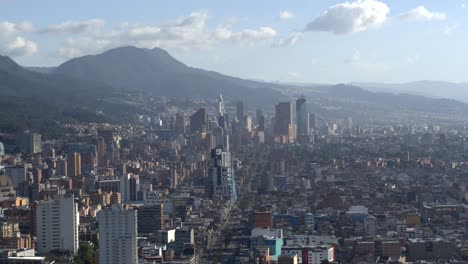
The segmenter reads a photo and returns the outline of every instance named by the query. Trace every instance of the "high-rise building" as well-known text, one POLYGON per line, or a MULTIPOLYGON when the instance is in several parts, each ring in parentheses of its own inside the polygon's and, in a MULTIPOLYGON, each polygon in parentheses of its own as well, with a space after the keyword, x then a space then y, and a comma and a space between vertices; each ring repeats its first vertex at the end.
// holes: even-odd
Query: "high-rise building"
POLYGON ((57 195, 54 200, 48 201, 38 201, 36 208, 36 218, 37 240, 37 251, 41 253, 48 253, 53 251, 57 251, 67 253, 74 255, 77 253, 79 245, 78 229, 79 223, 79 218, 78 207, 75 202, 74 195, 70 194, 71 195, 57 195))
POLYGON ((67 155, 67 171, 68 175, 66 176, 74 177, 79 176, 82 174, 81 167, 81 154, 76 152, 75 152, 67 155))
POLYGON ((307 102, 304 96, 303 95, 297 99, 296 102, 296 110, 297 130, 297 136, 305 136, 309 135, 309 119, 307 109, 307 102))
POLYGON ((20 184, 26 181, 26 173, 27 169, 23 166, 13 166, 9 167, 5 167, 4 169, 4 173, 9 176, 12 182, 15 189, 17 189, 19 185, 20 184))
POLYGON ((293 122, 293 108, 291 102, 281 102, 276 105, 275 110, 275 135, 280 143, 291 143, 295 141, 295 125, 293 122))
POLYGON ((238 121, 243 122, 245 114, 245 106, 243 101, 238 101, 236 105, 236 116, 238 121))
POLYGON ((139 200, 139 195, 140 186, 139 179, 138 175, 129 174, 125 174, 120 177, 120 187, 121 199, 122 203, 126 203, 139 200))
POLYGON ((179 112, 176 114, 175 125, 174 129, 177 135, 186 133, 186 128, 185 113, 183 112, 179 112))
POLYGON ((4 145, 1 141, 0 143, 0 156, 5 155, 5 152, 4 145))
POLYGON ((309 123, 310 129, 317 130, 318 128, 317 119, 317 115, 315 114, 310 114, 309 117, 309 123))
POLYGON ((125 206, 113 205, 112 208, 108 208, 99 212, 98 216, 99 232, 99 263, 104 264, 138 264, 137 235, 138 231, 137 226, 137 214, 136 210, 126 208, 125 206))
POLYGON ((185 245, 190 244, 194 245, 194 229, 186 226, 178 228, 175 231, 175 250, 178 254, 179 253, 183 251, 185 245))
POLYGON ((222 95, 223 94, 219 94, 218 101, 218 116, 223 116, 225 111, 224 102, 222 95))
POLYGON ((41 138, 41 134, 29 132, 30 131, 25 131, 24 133, 18 136, 17 144, 22 154, 34 154, 42 152, 41 144, 42 144, 41 138))
POLYGON ((208 125, 208 119, 207 112, 205 108, 200 108, 200 109, 190 116, 190 131, 191 133, 200 132, 206 132, 208 125))
POLYGON ((137 218, 138 234, 154 234, 158 232, 163 229, 164 220, 163 217, 163 203, 158 204, 146 206, 142 206, 137 209, 137 218))
POLYGON ((347 128, 350 132, 353 128, 353 126, 352 117, 348 117, 346 120, 346 130, 347 128))
POLYGON ((221 146, 211 150, 211 159, 209 164, 208 189, 208 194, 212 199, 221 200, 229 202, 234 202, 237 200, 237 196, 235 183, 234 172, 232 161, 231 153, 223 150, 221 146))

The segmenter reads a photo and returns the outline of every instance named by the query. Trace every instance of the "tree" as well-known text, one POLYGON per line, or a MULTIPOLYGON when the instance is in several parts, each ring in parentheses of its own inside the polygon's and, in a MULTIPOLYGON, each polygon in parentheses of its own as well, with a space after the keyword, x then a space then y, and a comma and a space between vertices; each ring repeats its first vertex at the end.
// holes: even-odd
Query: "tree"
POLYGON ((75 264, 94 264, 94 246, 91 244, 83 244, 79 246, 78 254, 74 257, 73 262, 75 264))

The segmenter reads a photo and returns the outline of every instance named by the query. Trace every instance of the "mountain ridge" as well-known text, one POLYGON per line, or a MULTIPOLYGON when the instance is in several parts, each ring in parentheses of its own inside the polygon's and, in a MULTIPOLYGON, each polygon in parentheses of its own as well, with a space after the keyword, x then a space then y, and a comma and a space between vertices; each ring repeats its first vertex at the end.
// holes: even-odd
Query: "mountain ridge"
POLYGON ((89 55, 73 59, 60 65, 54 70, 52 74, 71 76, 75 78, 101 82, 119 89, 140 90, 160 96, 185 97, 189 96, 201 99, 214 99, 221 93, 227 98, 234 100, 243 100, 251 104, 268 105, 285 98, 282 93, 271 88, 274 84, 255 82, 229 76, 213 71, 208 71, 188 66, 172 57, 167 51, 158 48, 150 49, 144 49, 127 46, 113 49, 96 55, 89 55))

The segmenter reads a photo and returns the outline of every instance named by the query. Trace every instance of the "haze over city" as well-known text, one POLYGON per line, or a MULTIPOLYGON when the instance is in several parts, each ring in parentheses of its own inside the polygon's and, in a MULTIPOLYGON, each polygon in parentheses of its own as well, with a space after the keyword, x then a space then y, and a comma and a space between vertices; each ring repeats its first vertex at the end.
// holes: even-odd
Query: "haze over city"
POLYGON ((0 264, 253 264, 416 264, 468 263, 468 81, 465 72, 468 67, 467 1, 382 1, 375 0, 323 1, 287 0, 275 1, 57 1, 0 0, 0 264))

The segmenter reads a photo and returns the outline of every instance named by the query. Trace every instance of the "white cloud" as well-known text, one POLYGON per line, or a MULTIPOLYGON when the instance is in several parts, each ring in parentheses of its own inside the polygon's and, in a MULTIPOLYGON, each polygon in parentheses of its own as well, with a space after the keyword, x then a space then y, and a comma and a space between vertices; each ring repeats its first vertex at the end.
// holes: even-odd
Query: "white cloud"
POLYGON ((18 24, 7 21, 2 21, 4 22, 0 22, 0 37, 9 37, 17 34, 23 32, 29 32, 34 30, 34 25, 29 21, 25 21, 21 22, 18 24))
POLYGON ((446 19, 446 15, 445 13, 437 12, 431 12, 428 10, 423 6, 419 6, 417 7, 399 15, 399 16, 396 17, 401 20, 425 21, 441 21, 446 19))
POLYGON ((278 18, 281 20, 289 20, 294 18, 295 16, 295 14, 293 12, 286 10, 279 12, 278 18))
POLYGON ((35 28, 34 24, 30 21, 22 21, 17 25, 17 29, 20 31, 25 32, 32 32, 36 29, 35 28))
POLYGON ((251 46, 267 42, 275 38, 277 33, 272 27, 262 27, 251 29, 246 29, 235 31, 226 26, 218 26, 215 30, 210 30, 205 26, 209 15, 205 12, 195 12, 185 17, 181 17, 170 22, 156 25, 146 24, 133 24, 128 22, 124 22, 110 30, 103 30, 92 32, 88 32, 83 36, 68 38, 54 55, 66 58, 71 58, 88 54, 95 54, 115 47, 128 45, 145 48, 150 48, 157 47, 184 50, 209 48, 216 44, 222 43, 228 43, 251 46))
POLYGON ((295 46, 303 37, 303 33, 301 32, 295 32, 286 38, 283 38, 279 39, 277 43, 273 46, 278 47, 282 47, 295 46))
POLYGON ((213 35, 215 40, 226 41, 238 44, 247 45, 255 45, 255 44, 273 39, 277 34, 277 33, 273 28, 269 27, 262 27, 255 29, 246 29, 239 31, 232 31, 224 27, 218 27, 215 31, 213 35))
POLYGON ((305 31, 322 31, 331 32, 335 34, 345 34, 366 31, 379 26, 387 20, 387 15, 391 9, 385 3, 374 0, 358 0, 354 2, 347 2, 338 4, 331 7, 314 20, 307 25, 305 31))
POLYGON ((2 21, 4 22, 0 22, 0 54, 14 57, 31 55, 37 52, 37 45, 34 41, 28 40, 18 35, 24 32, 30 32, 34 30, 34 26, 31 22, 27 21, 23 21, 18 24, 7 21, 2 21))
POLYGON ((40 30, 39 29, 39 33, 50 34, 77 34, 84 33, 97 32, 102 29, 104 25, 104 21, 101 19, 88 19, 90 20, 78 21, 68 21, 62 22, 58 24, 54 24, 40 30))
POLYGON ((5 44, 1 47, 1 51, 6 54, 6 55, 15 57, 22 56, 26 56, 31 55, 37 52, 37 45, 34 41, 27 40, 22 37, 16 37, 15 39, 5 44))
POLYGON ((13 23, 6 21, 2 22, 0 22, 0 37, 10 36, 16 33, 16 25, 13 23))

